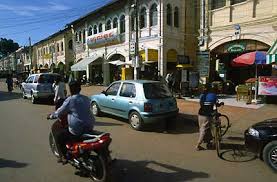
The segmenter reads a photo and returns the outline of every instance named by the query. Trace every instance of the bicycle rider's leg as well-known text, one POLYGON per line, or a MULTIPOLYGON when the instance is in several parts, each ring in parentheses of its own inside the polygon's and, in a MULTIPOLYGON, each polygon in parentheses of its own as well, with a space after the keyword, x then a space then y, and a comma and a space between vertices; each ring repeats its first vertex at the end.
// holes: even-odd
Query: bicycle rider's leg
POLYGON ((198 115, 199 132, 199 137, 198 142, 196 146, 196 149, 200 149, 201 148, 200 146, 203 142, 203 141, 208 129, 209 129, 210 117, 201 115, 198 115))

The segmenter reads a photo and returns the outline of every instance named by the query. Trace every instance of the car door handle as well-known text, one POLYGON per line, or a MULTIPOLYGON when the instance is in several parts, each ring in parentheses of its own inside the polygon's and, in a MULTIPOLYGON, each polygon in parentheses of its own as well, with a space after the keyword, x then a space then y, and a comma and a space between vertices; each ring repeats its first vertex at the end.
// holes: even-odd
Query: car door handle
POLYGON ((132 104, 134 102, 130 101, 129 100, 129 104, 132 104))
POLYGON ((115 101, 115 99, 113 98, 110 100, 115 101))

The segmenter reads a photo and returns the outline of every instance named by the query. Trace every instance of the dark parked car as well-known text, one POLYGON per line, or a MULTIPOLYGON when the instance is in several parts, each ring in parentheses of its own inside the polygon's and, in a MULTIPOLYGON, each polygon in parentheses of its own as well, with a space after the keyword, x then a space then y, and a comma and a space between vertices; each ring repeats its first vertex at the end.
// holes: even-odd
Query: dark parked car
POLYGON ((273 118, 275 119, 269 119, 262 122, 257 123, 245 131, 245 143, 247 148, 252 151, 257 153, 260 157, 262 159, 266 162, 268 166, 272 168, 276 173, 277 171, 277 118, 273 118))

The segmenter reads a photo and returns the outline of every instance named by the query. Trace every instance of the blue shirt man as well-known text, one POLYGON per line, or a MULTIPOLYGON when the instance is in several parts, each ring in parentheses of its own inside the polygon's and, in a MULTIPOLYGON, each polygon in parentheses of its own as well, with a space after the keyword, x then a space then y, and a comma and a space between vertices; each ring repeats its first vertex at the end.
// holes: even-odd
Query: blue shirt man
POLYGON ((84 133, 84 132, 91 131, 93 128, 95 121, 95 119, 90 110, 90 102, 89 98, 83 95, 77 94, 72 96, 71 96, 66 99, 63 104, 57 111, 52 114, 52 117, 62 117, 62 115, 67 114, 68 120, 68 126, 69 132, 73 134, 74 135, 80 135, 84 133))
POLYGON ((206 92, 208 93, 201 94, 200 97, 200 107, 199 114, 205 116, 211 116, 211 113, 212 115, 214 105, 216 104, 218 99, 217 98, 216 94, 211 92, 206 92))

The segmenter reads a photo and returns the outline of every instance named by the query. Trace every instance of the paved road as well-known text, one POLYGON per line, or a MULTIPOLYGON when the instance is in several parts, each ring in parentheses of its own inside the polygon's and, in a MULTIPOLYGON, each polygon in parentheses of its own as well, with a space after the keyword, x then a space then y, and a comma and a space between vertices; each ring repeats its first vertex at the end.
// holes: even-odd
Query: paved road
MULTIPOLYGON (((216 157, 215 151, 206 151, 194 152, 194 144, 197 139, 197 130, 196 123, 191 120, 183 120, 184 128, 172 130, 172 134, 166 134, 162 133, 162 127, 151 126, 146 132, 137 132, 129 128, 128 124, 123 120, 116 118, 101 117, 97 119, 97 129, 112 133, 113 141, 111 147, 113 157, 117 158, 117 162, 114 165, 114 181, 124 182, 149 181, 169 182, 192 181, 258 181, 275 182, 277 178, 276 174, 272 173, 260 160, 253 160, 246 162, 228 162, 216 157)), ((32 105, 29 100, 23 100, 19 93, 8 94, 5 88, 0 84, 0 118, 1 123, 0 132, 0 176, 1 182, 23 182, 27 181, 42 182, 47 182, 90 181, 89 179, 74 175, 74 168, 68 165, 64 166, 57 164, 48 147, 48 132, 52 122, 45 119, 46 114, 52 111, 54 107, 44 104, 32 105)), ((233 159, 227 154, 225 159, 233 159)))

